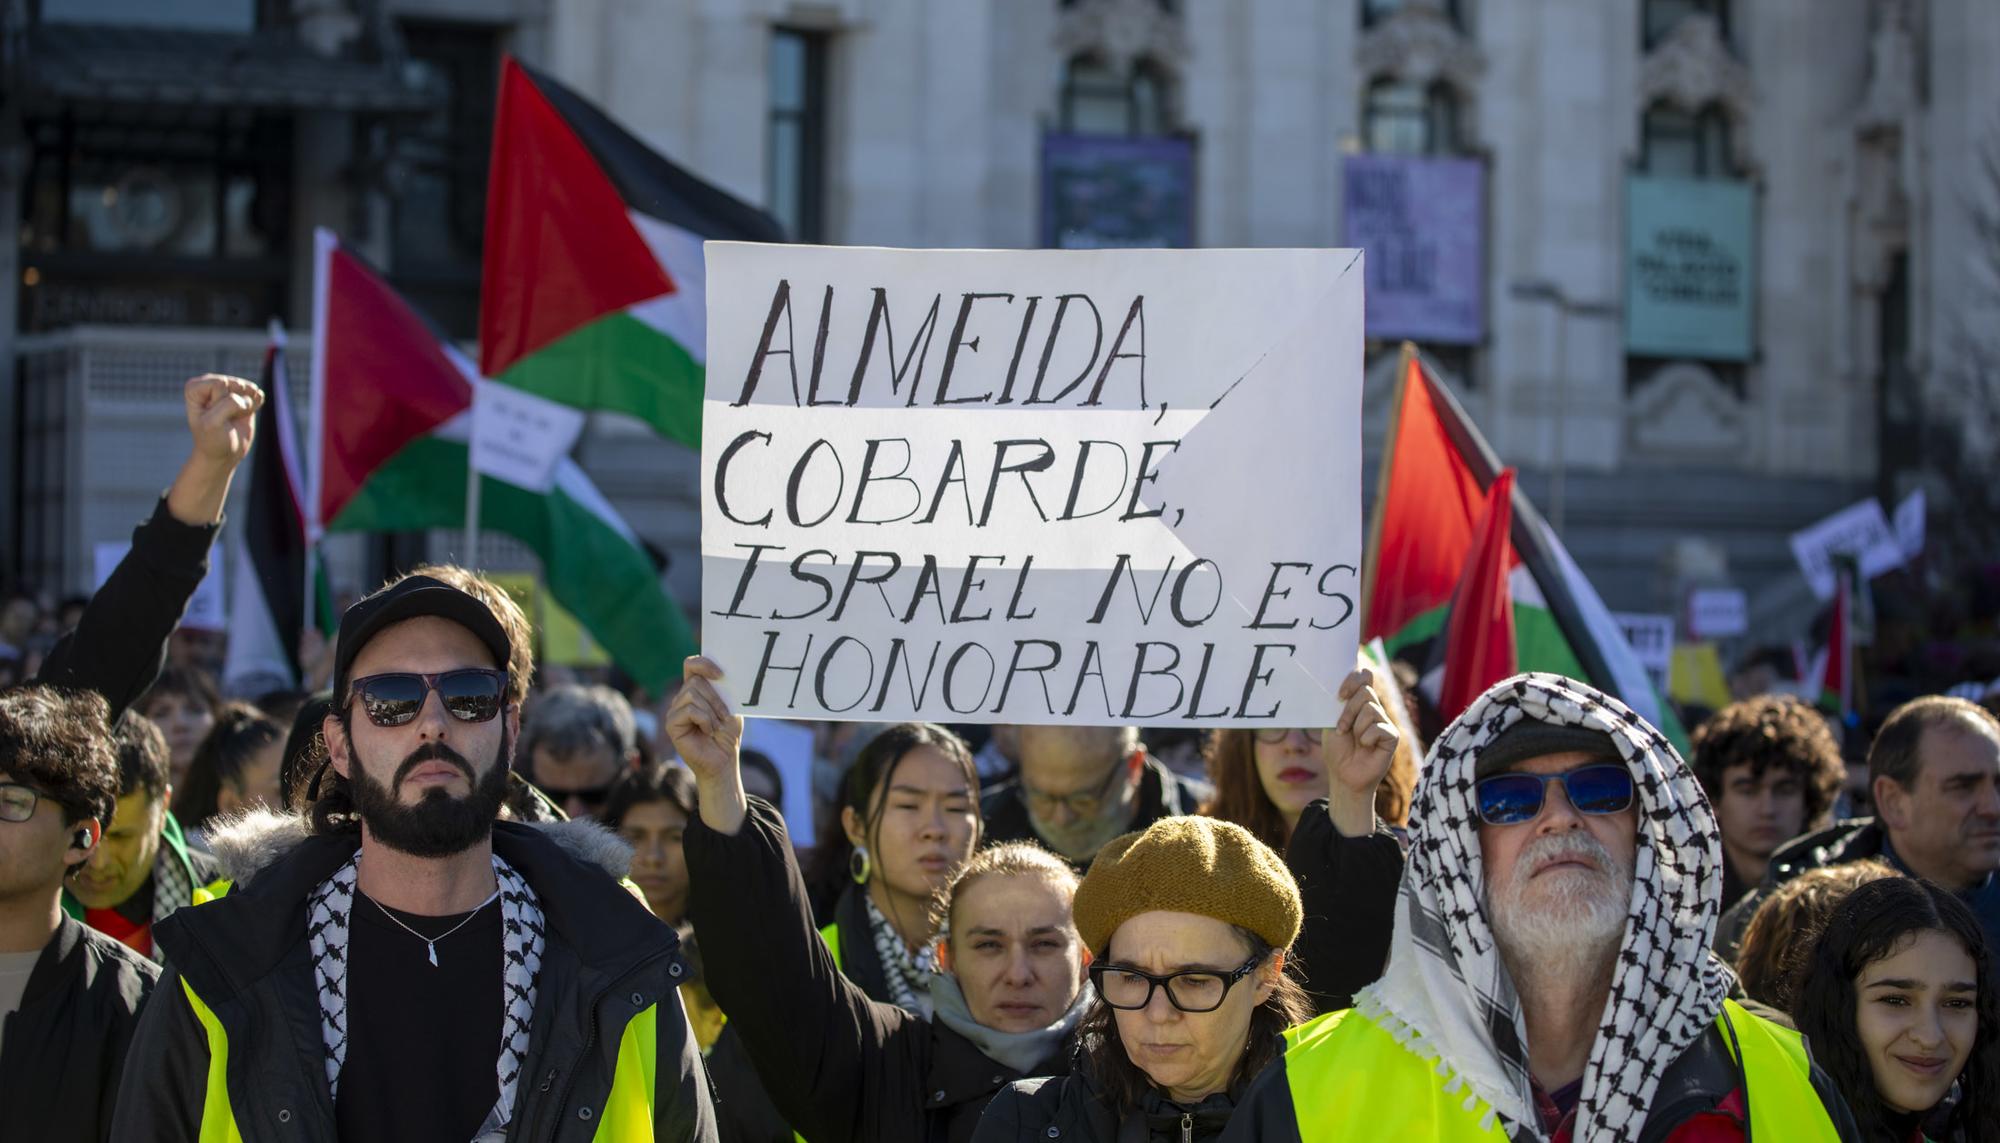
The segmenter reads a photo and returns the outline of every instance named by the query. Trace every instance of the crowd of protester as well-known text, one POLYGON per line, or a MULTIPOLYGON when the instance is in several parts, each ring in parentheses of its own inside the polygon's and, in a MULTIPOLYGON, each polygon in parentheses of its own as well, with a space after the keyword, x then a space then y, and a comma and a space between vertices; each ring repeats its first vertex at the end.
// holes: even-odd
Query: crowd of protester
POLYGON ((1399 668, 1358 661, 1333 727, 1156 732, 1136 727, 815 724, 810 770, 788 771, 746 745, 710 660, 691 659, 678 689, 648 701, 611 675, 537 669, 532 628, 509 594, 463 567, 420 566, 353 601, 300 688, 235 695, 172 632, 202 568, 260 394, 230 378, 190 381, 191 458, 103 590, 48 611, 21 595, 0 610, 0 1136, 9 1139, 691 1139, 770 1143, 1424 1139, 2000 1141, 2000 719, 1967 697, 1917 693, 1881 715, 1865 743, 1795 697, 1756 693, 1697 722, 1688 757, 1615 699, 1556 675, 1509 679, 1447 721, 1399 668), (794 848, 785 781, 811 785, 816 845, 794 848))

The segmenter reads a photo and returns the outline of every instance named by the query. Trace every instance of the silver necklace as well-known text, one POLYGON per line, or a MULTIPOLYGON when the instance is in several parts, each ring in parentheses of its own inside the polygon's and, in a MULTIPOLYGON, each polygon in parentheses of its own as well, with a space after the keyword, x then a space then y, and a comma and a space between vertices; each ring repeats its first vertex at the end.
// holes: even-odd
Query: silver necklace
POLYGON ((418 939, 426 943, 429 962, 435 968, 439 964, 435 949, 436 942, 447 938, 464 927, 488 905, 499 898, 500 892, 497 888, 494 892, 455 926, 434 938, 426 936, 403 922, 379 902, 366 894, 361 894, 375 904, 378 910, 393 923, 418 939))

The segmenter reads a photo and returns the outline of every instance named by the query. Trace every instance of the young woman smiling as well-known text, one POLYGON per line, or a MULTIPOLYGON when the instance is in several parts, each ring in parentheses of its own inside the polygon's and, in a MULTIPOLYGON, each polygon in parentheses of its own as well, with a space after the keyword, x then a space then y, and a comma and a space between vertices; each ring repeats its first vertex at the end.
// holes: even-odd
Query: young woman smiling
POLYGON ((1994 961, 1974 913, 1954 895, 1924 880, 1893 876, 1858 887, 1838 906, 1813 951, 1800 982, 1795 1016, 1815 1056, 1845 1096, 1867 1141, 1915 1143, 1926 1139, 1984 1143, 2000 1140, 2000 996, 1996 996, 1994 961))

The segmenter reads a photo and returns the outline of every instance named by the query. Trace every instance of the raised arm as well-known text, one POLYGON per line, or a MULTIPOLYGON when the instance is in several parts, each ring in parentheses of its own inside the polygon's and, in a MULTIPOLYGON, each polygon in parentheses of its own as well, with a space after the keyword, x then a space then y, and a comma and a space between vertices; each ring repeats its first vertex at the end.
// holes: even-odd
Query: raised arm
POLYGON ((95 691, 108 700, 114 720, 151 686, 159 671, 167 641, 208 569, 208 554, 221 525, 223 509, 235 471, 252 446, 256 413, 265 398, 258 386, 239 378, 210 374, 189 379, 184 388, 184 402, 192 439, 191 453, 151 517, 134 531, 132 547, 93 597, 74 631, 65 635, 50 652, 39 677, 45 682, 95 691))

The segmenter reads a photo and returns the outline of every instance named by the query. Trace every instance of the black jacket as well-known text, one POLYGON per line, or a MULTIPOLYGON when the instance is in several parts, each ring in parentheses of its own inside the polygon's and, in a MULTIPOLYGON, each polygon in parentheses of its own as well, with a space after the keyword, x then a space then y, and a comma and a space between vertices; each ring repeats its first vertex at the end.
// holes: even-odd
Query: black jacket
POLYGON ((1030 1079, 1013 1084, 992 1100, 972 1143, 1038 1143, 1047 1139, 1078 1143, 1207 1143, 1220 1137, 1251 1077, 1243 1077, 1232 1091, 1213 1095, 1190 1107, 1175 1103, 1155 1091, 1148 1091, 1139 1108, 1125 1113, 1113 1112, 1089 1063, 1078 1061, 1067 1076, 1030 1079))
POLYGON ((173 519, 162 497, 149 520, 134 529, 132 547, 88 603, 75 629, 62 637, 50 651, 36 679, 42 683, 97 692, 108 702, 113 722, 154 684, 164 659, 167 640, 182 618, 188 601, 207 572, 209 551, 222 525, 190 526, 173 519))
MULTIPOLYGON (((143 1015, 120 1093, 114 1132, 119 1140, 193 1141, 201 1134, 210 1040, 183 992, 182 979, 209 1006, 227 1038, 229 1107, 245 1140, 328 1143, 336 1138, 304 906, 310 892, 353 856, 357 842, 350 836, 304 836, 300 819, 266 814, 249 822, 266 833, 247 840, 220 830, 214 840, 237 882, 227 897, 167 917, 156 932, 172 963, 160 997, 143 1015)), ((620 1060, 625 1027, 640 1012, 656 1005, 654 1139, 711 1143, 716 1139, 709 1087, 675 989, 687 972, 676 935, 612 878, 621 848, 602 828, 584 822, 529 826, 503 821, 494 828, 493 847, 536 891, 546 928, 531 1037, 508 1138, 512 1140, 591 1140, 620 1060)))
MULTIPOLYGON (((1731 1054, 1721 1031, 1711 1027, 1663 1072, 1636 1143, 1661 1143, 1688 1120, 1717 1108, 1734 1091, 1746 1085, 1744 1074, 1731 1054)), ((1247 1092, 1222 1139, 1226 1143, 1302 1143, 1283 1057, 1263 1071, 1247 1092)), ((1810 1065, 1810 1083, 1826 1109, 1841 1141, 1853 1143, 1861 1138, 1850 1110, 1829 1076, 1815 1062, 1810 1065)))
POLYGON ((1882 856, 1886 847, 1886 832, 1873 817, 1841 821, 1828 828, 1787 842, 1773 853, 1764 883, 1746 894, 1722 914, 1715 933, 1714 952, 1732 965, 1736 960, 1745 931, 1758 906, 1776 888, 1809 870, 1882 856))
POLYGON ((1379 978, 1386 964, 1404 861, 1402 843, 1386 826, 1378 824, 1374 834, 1356 838, 1343 837, 1330 820, 1326 799, 1310 804, 1301 815, 1286 852, 1286 861, 1299 885, 1303 912, 1302 926, 1290 959, 1318 1014, 1351 1008, 1353 992, 1379 978))
MULTIPOLYGON (((1196 814, 1213 792, 1206 784, 1180 776, 1148 754, 1140 774, 1136 811, 1128 829, 1135 831, 1142 830, 1163 817, 1196 814)), ((1031 841, 1045 844, 1036 832, 1020 791, 1020 778, 1015 776, 993 785, 982 792, 981 809, 984 825, 983 842, 1031 841)))
POLYGON ((0 1138, 31 1140, 110 1140, 115 1098, 128 1049, 139 1020, 140 1010, 159 980, 159 966, 115 940, 65 917, 33 968, 23 994, 21 1007, 6 1018, 0 1057, 0 1138))
MULTIPOLYGON (((813 928, 810 905, 780 814, 754 797, 745 824, 735 836, 720 835, 698 820, 690 823, 683 843, 691 887, 689 915, 701 941, 707 982, 783 1118, 810 1143, 966 1143, 992 1095, 1024 1075, 990 1059, 979 1048, 941 1022, 927 1022, 892 1004, 872 1000, 840 972, 813 928)), ((1071 1040, 1066 1038, 1029 1075, 1067 1072, 1071 1040)))

